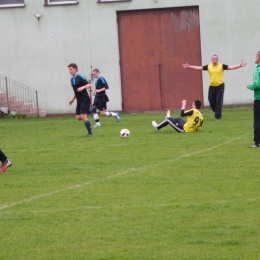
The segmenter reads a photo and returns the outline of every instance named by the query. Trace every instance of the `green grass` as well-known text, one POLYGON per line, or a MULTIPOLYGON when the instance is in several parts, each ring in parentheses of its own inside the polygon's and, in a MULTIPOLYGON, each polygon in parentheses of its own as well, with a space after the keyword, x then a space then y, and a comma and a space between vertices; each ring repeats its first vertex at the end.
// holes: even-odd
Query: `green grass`
MULTIPOLYGON (((164 117, 165 113, 129 114, 122 114, 120 124, 113 118, 101 117, 102 129, 93 129, 94 137, 86 138, 86 131, 82 122, 77 122, 74 117, 35 119, 1 119, 1 148, 13 162, 13 166, 4 173, 0 173, 0 260, 44 260, 48 259, 77 260, 81 259, 110 260, 193 259, 197 260, 212 259, 260 259, 260 195, 259 191, 260 175, 259 165, 260 149, 249 149, 248 146, 253 143, 253 113, 251 107, 224 108, 224 116, 222 122, 216 122, 211 111, 207 109, 203 110, 204 124, 201 132, 181 134, 176 132, 169 126, 157 132, 151 125, 152 119, 159 123, 164 117), (131 132, 131 137, 124 139, 119 137, 119 131, 123 128, 128 128, 131 132)), ((179 118, 179 111, 174 111, 172 115, 179 118)))

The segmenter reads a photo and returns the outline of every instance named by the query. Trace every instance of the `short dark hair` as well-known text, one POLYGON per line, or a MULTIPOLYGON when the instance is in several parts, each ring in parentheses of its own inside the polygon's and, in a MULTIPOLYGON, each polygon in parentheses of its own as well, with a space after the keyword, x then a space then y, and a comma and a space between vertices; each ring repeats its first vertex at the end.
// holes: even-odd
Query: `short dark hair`
POLYGON ((78 72, 78 68, 77 64, 73 63, 72 63, 68 65, 68 68, 71 67, 77 70, 78 72))
POLYGON ((100 73, 99 69, 96 68, 91 71, 93 72, 100 73))
POLYGON ((201 101, 197 100, 196 101, 195 99, 194 104, 197 109, 200 109, 201 105, 201 101))

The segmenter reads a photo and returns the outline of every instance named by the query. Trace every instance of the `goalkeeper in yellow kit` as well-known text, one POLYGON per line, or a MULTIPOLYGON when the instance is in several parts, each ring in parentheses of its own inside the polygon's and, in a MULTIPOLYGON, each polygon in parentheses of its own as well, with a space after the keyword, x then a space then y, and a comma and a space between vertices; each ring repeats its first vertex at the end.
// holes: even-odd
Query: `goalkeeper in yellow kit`
POLYGON ((170 115, 170 110, 167 111, 165 120, 158 124, 154 121, 151 122, 153 126, 157 131, 166 126, 169 125, 176 130, 176 131, 181 133, 199 131, 203 124, 203 117, 200 111, 199 110, 201 106, 201 101, 197 100, 195 100, 192 104, 192 109, 188 110, 185 111, 186 104, 186 100, 182 100, 181 117, 189 116, 186 123, 182 118, 172 118, 170 115))

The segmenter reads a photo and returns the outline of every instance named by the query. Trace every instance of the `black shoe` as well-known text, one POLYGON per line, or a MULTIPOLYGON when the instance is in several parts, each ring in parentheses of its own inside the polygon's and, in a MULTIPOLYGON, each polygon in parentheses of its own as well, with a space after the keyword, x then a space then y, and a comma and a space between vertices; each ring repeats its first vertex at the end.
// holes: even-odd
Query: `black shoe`
POLYGON ((254 144, 248 147, 252 148, 260 148, 260 144, 254 144))

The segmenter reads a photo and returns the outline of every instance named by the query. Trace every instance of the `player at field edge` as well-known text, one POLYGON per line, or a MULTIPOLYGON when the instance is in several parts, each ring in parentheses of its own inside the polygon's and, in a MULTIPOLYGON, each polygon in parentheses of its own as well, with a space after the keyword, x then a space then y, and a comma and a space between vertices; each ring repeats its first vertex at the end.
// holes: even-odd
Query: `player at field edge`
POLYGON ((88 119, 88 115, 90 110, 90 98, 87 89, 91 88, 91 84, 89 84, 88 80, 82 75, 78 73, 78 66, 74 63, 72 63, 68 65, 69 72, 72 76, 71 81, 71 85, 73 89, 74 93, 74 96, 69 101, 70 106, 74 101, 76 98, 77 100, 76 113, 76 119, 80 121, 82 120, 88 132, 87 136, 92 136, 93 134, 92 133, 91 124, 88 119))
POLYGON ((7 168, 12 166, 12 162, 9 160, 8 159, 2 150, 0 148, 0 159, 2 163, 1 168, 1 172, 5 172, 7 168))
POLYGON ((186 123, 182 118, 174 118, 170 116, 170 110, 167 111, 165 120, 158 124, 154 121, 151 122, 153 126, 157 131, 164 127, 166 127, 168 124, 176 131, 181 133, 199 131, 203 124, 203 117, 200 111, 199 110, 201 106, 201 101, 197 100, 195 100, 192 104, 192 109, 185 111, 186 104, 186 100, 182 100, 182 105, 180 113, 181 117, 183 117, 188 116, 187 121, 186 123))
POLYGON ((216 121, 220 121, 222 117, 222 110, 224 94, 225 85, 224 80, 224 70, 233 70, 237 69, 241 67, 245 67, 247 65, 246 64, 243 60, 240 64, 236 65, 229 65, 218 63, 219 60, 218 55, 214 54, 211 58, 212 64, 210 64, 203 66, 189 65, 186 61, 182 66, 184 69, 188 68, 196 70, 207 70, 209 74, 210 78, 210 85, 208 91, 208 99, 210 106, 212 110, 215 114, 216 121))
POLYGON ((256 55, 256 60, 255 62, 257 65, 254 71, 253 76, 253 82, 252 84, 248 84, 246 85, 247 89, 254 91, 254 125, 253 123, 254 131, 254 144, 253 144, 248 147, 253 148, 259 148, 260 146, 260 51, 258 51, 256 55))
POLYGON ((120 117, 118 112, 112 112, 106 111, 107 109, 107 103, 109 100, 106 94, 106 90, 110 88, 109 87, 105 78, 100 75, 100 73, 99 69, 94 69, 92 72, 93 77, 96 79, 95 86, 95 90, 93 91, 93 95, 95 96, 93 104, 93 108, 91 109, 90 113, 93 113, 93 116, 96 123, 93 127, 101 127, 101 124, 99 119, 99 115, 106 116, 112 116, 116 118, 117 122, 120 122, 120 117))

